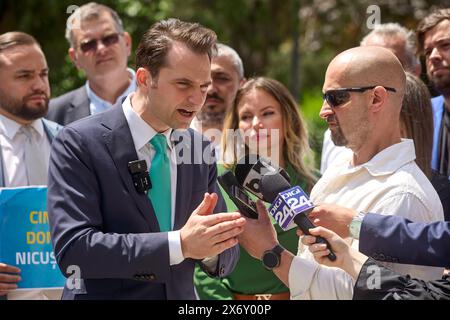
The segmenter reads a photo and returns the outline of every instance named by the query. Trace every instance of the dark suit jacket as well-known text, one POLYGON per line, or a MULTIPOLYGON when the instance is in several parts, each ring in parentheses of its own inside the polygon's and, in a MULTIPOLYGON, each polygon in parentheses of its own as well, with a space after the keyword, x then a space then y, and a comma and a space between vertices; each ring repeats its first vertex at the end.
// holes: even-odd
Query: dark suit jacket
POLYGON ((450 300, 450 281, 445 279, 430 281, 425 281, 414 279, 407 275, 399 275, 387 268, 377 265, 374 260, 368 259, 362 268, 354 288, 353 300, 450 300))
POLYGON ((450 222, 440 221, 428 224, 424 223, 415 223, 398 216, 388 216, 368 213, 364 218, 361 228, 359 243, 359 250, 366 255, 370 256, 377 260, 382 261, 421 265, 438 266, 450 266, 450 222))
MULTIPOLYGON (((62 127, 56 123, 45 119, 42 119, 44 130, 50 143, 51 143, 58 132, 62 127)), ((1 151, 0 153, 0 187, 4 187, 5 185, 4 181, 3 164, 3 159, 1 151)))
MULTIPOLYGON (((147 195, 137 193, 127 168, 128 162, 138 159, 130 130, 120 105, 107 111, 81 120, 69 125, 63 129, 53 143, 49 171, 48 208, 50 228, 57 262, 64 274, 71 265, 79 266, 84 284, 81 288, 69 289, 66 284, 62 299, 195 299, 193 281, 194 259, 187 259, 177 265, 169 266, 169 252, 167 232, 160 232, 156 216, 147 195)), ((192 130, 186 130, 177 147, 181 146, 182 155, 188 154, 196 157, 197 164, 178 164, 177 171, 176 212, 174 230, 178 230, 185 224, 193 210, 199 205, 205 192, 216 192, 220 197, 215 212, 225 211, 226 207, 218 189, 216 167, 210 143, 202 140, 202 136, 192 130), (209 163, 201 162, 203 151, 210 156, 209 163)), ((236 264, 240 250, 235 246, 219 255, 216 276, 224 276, 230 273, 236 264)), ((158 187, 158 181, 152 181, 153 187, 158 187)))
POLYGON ((442 204, 444 212, 444 218, 446 221, 450 221, 450 181, 447 176, 437 173, 439 172, 433 171, 433 175, 431 181, 432 184, 438 194, 442 204))
POLYGON ((77 120, 84 118, 90 115, 90 101, 88 97, 85 85, 81 87, 56 98, 50 100, 49 106, 49 110, 46 118, 62 125, 66 125, 77 120))

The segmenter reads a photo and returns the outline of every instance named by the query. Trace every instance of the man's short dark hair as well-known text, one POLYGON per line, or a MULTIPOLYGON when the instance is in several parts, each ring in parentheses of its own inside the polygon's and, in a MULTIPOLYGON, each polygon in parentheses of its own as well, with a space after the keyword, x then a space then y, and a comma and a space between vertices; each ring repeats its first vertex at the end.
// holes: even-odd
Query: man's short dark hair
POLYGON ((423 19, 419 24, 416 31, 418 42, 418 53, 423 55, 424 45, 424 41, 425 33, 427 32, 444 20, 450 20, 450 7, 445 9, 439 9, 434 11, 423 19))
POLYGON ((166 57, 168 52, 171 47, 173 42, 181 42, 194 52, 200 54, 208 54, 210 59, 215 54, 217 37, 214 31, 204 27, 197 23, 191 23, 172 18, 160 21, 152 25, 145 33, 140 42, 136 52, 136 69, 142 67, 148 69, 151 73, 152 77, 157 77, 160 69, 166 65, 166 57))

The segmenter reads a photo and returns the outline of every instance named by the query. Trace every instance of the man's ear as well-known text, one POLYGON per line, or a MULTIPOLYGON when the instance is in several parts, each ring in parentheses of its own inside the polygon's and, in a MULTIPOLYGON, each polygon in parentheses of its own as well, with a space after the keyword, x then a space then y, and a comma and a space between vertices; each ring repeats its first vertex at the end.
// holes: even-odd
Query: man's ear
POLYGON ((68 54, 70 59, 72 62, 77 68, 78 69, 80 69, 80 67, 78 63, 77 56, 76 52, 74 48, 70 47, 68 50, 68 54))
POLYGON ((380 86, 378 86, 373 89, 373 94, 371 98, 370 110, 375 113, 381 111, 384 106, 385 106, 388 95, 387 91, 384 87, 380 86))
POLYGON ((127 48, 127 56, 129 57, 131 55, 132 43, 132 39, 129 33, 128 32, 124 32, 123 36, 124 36, 125 43, 127 48))
POLYGON ((154 80, 152 76, 150 71, 145 68, 141 67, 136 70, 136 78, 137 86, 141 89, 146 92, 149 92, 151 88, 154 84, 153 83, 154 80))
POLYGON ((248 80, 244 77, 240 80, 239 85, 239 87, 242 87, 247 81, 248 80))

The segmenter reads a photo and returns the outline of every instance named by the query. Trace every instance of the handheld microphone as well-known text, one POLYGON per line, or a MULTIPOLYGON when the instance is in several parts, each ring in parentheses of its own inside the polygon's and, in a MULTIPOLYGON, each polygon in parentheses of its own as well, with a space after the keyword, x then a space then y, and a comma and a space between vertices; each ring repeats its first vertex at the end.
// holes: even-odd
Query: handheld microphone
POLYGON ((235 177, 231 171, 227 170, 226 172, 217 178, 219 183, 225 191, 241 213, 249 218, 256 219, 258 218, 257 208, 255 202, 251 200, 246 192, 239 184, 235 177))
MULTIPOLYGON (((270 215, 275 219, 280 227, 285 231, 291 229, 296 224, 305 235, 310 235, 309 229, 316 227, 309 219, 307 215, 314 207, 307 194, 298 186, 292 187, 290 183, 280 174, 270 174, 268 175, 263 175, 260 182, 260 190, 264 198, 268 200, 271 204, 269 211, 270 215)), ((316 243, 324 243, 330 251, 327 257, 332 261, 336 261, 336 257, 332 250, 330 245, 327 240, 319 236, 320 237, 316 237, 316 243)))
POLYGON ((249 154, 240 159, 237 164, 235 170, 235 175, 238 182, 242 187, 260 199, 270 203, 267 199, 265 199, 260 189, 260 182, 263 175, 274 175, 279 174, 283 177, 290 183, 290 177, 284 169, 277 167, 272 164, 270 160, 266 159, 255 154, 249 154))

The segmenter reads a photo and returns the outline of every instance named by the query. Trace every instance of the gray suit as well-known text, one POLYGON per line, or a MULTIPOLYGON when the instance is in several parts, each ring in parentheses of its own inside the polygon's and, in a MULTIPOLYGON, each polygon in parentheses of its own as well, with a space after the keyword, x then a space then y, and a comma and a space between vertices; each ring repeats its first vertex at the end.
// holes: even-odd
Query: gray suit
MULTIPOLYGON (((62 130, 52 145, 49 174, 48 206, 50 227, 56 258, 64 274, 71 265, 80 266, 83 285, 75 289, 64 288, 63 299, 195 299, 193 275, 196 260, 188 259, 177 265, 170 266, 167 232, 160 232, 158 222, 152 205, 147 196, 136 191, 127 168, 129 162, 138 159, 130 131, 121 106, 117 105, 108 111, 86 118, 69 125, 62 130)), ((205 192, 215 192, 220 196, 216 180, 217 173, 215 162, 208 164, 204 162, 200 164, 179 164, 177 168, 177 186, 174 230, 180 229, 186 222, 193 211, 202 201, 205 192)), ((215 276, 224 276, 230 273, 237 262, 239 250, 237 245, 219 255, 215 276)), ((201 135, 191 130, 187 130, 180 143, 187 147, 182 150, 192 156, 203 157, 193 147, 193 139, 201 139, 201 135)), ((216 212, 227 210, 221 197, 216 208, 216 212)), ((201 147, 199 151, 211 148, 208 142, 202 141, 196 145, 201 147)), ((158 181, 152 181, 153 187, 158 187, 158 181)))
POLYGON ((50 100, 49 106, 49 110, 46 118, 62 125, 66 125, 77 120, 84 118, 90 115, 90 101, 87 94, 86 86, 84 85, 77 89, 71 91, 63 95, 56 98, 50 100))
MULTIPOLYGON (((51 144, 53 140, 57 133, 62 127, 56 123, 45 119, 42 119, 45 132, 51 144)), ((0 152, 0 187, 4 187, 5 185, 4 179, 3 164, 3 159, 2 152, 0 152)))

